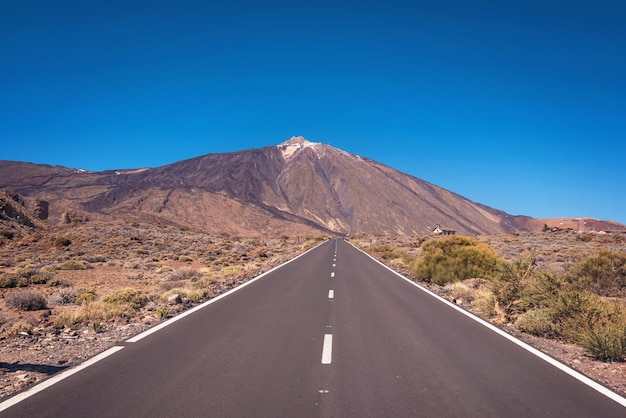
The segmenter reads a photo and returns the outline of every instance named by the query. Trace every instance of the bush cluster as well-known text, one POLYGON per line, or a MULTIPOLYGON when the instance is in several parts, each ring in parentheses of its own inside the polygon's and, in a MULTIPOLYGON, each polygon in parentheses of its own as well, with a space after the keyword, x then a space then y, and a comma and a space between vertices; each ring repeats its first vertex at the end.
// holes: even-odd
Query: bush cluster
POLYGON ((392 246, 387 244, 381 244, 370 247, 372 252, 380 257, 385 260, 391 260, 402 257, 403 253, 401 249, 392 246))
POLYGON ((473 278, 493 279, 497 273, 500 260, 492 249, 487 245, 467 237, 459 236, 450 236, 427 241, 422 245, 419 258, 413 268, 413 272, 418 278, 438 285, 473 278))
POLYGON ((0 288, 26 287, 32 284, 45 284, 54 279, 54 275, 47 271, 37 268, 31 265, 29 265, 18 268, 14 274, 6 273, 0 273, 0 288))

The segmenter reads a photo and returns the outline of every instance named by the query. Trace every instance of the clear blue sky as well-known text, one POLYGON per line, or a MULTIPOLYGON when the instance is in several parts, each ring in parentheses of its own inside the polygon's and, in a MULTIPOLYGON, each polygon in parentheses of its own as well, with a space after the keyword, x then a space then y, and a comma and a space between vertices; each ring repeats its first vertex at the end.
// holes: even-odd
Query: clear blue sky
POLYGON ((94 170, 159 166, 201 155, 275 145, 297 135, 373 159, 499 210, 536 217, 592 217, 626 222, 626 1, 564 1, 442 0, 424 1, 238 1, 0 0, 0 158, 94 170))

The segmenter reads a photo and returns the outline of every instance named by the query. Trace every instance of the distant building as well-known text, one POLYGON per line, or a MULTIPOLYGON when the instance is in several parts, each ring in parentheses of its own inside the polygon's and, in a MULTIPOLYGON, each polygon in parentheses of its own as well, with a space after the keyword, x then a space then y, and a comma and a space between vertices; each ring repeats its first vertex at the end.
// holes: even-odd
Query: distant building
POLYGON ((443 229, 440 225, 436 225, 432 232, 432 235, 437 236, 455 235, 456 231, 447 229, 443 229))

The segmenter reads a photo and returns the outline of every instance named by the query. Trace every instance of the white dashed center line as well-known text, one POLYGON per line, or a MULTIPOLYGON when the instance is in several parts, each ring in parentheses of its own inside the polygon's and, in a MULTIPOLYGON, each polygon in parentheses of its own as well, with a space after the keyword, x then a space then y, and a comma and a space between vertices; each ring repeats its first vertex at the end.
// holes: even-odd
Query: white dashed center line
POLYGON ((324 339, 323 345, 323 349, 321 363, 324 364, 331 364, 332 358, 332 334, 325 334, 324 339))
POLYGON ((333 299, 334 297, 334 290, 329 290, 328 297, 329 299, 333 299))
POLYGON ((333 272, 331 272, 331 278, 334 277, 335 277, 335 273, 333 272))

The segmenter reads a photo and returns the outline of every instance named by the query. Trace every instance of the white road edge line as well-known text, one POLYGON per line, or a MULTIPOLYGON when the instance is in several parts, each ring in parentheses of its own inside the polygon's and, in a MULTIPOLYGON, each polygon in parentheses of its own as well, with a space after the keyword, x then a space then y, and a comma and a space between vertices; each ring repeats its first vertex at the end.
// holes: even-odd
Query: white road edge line
POLYGON ((0 404, 0 412, 5 410, 14 405, 36 394, 82 370, 115 353, 123 349, 123 346, 114 346, 79 365, 62 372, 23 392, 14 396, 0 404))
POLYGON ((334 290, 329 290, 328 297, 329 299, 333 299, 334 297, 334 290))
POLYGON ((174 317, 127 340, 126 342, 131 343, 137 342, 146 337, 168 326, 185 317, 194 313, 199 310, 204 308, 209 305, 247 286, 269 274, 282 267, 301 257, 324 243, 325 241, 297 256, 246 282, 222 294, 199 305, 174 317))
POLYGON ((331 364, 332 358, 332 338, 333 338, 332 334, 325 334, 324 336, 323 347, 321 363, 324 364, 331 364))
POLYGON ((389 267, 357 247, 349 243, 353 247, 398 276, 433 297, 437 299, 466 316, 486 327, 555 367, 625 407, 626 407, 626 398, 623 397, 598 383, 579 372, 569 367, 535 348, 500 329, 488 322, 462 309, 455 304, 436 294, 417 283, 412 281, 389 267))

